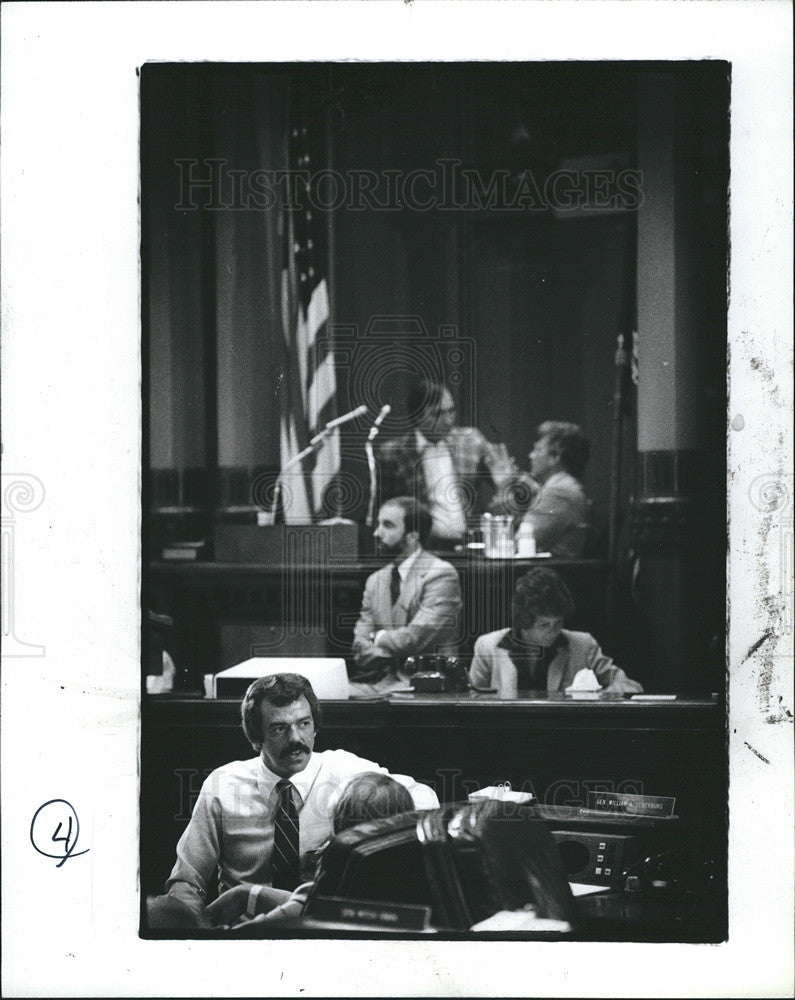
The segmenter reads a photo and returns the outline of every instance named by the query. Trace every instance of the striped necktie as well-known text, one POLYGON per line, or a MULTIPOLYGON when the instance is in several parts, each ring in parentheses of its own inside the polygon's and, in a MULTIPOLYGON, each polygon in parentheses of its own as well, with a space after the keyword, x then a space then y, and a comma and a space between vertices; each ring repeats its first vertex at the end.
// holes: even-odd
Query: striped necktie
POLYGON ((279 795, 279 803, 275 815, 273 852, 271 861, 272 881, 274 887, 293 891, 300 883, 298 812, 293 799, 293 787, 289 779, 284 778, 277 783, 276 788, 279 795))

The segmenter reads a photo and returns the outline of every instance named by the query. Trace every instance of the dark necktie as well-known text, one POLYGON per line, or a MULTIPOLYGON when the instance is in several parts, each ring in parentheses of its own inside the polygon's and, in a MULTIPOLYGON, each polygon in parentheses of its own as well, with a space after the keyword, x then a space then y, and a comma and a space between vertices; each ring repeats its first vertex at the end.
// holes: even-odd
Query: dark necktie
POLYGON ((390 594, 392 606, 394 606, 398 601, 400 593, 401 580, 397 565, 393 564, 391 573, 390 586, 390 594))
POLYGON ((291 781, 285 778, 277 782, 276 789, 279 794, 279 803, 275 817, 273 851, 271 862, 272 874, 272 883, 273 887, 293 891, 300 883, 298 813, 294 801, 291 781))

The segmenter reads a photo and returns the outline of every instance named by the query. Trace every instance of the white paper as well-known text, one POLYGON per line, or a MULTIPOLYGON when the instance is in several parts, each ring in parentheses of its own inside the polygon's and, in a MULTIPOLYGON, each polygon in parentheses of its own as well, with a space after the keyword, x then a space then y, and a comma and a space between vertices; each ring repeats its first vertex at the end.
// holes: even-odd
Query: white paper
POLYGON ((396 995, 789 996, 792 990, 792 704, 792 392, 791 5, 777 2, 639 3, 184 3, 4 4, 2 8, 2 324, 3 494, 16 500, 3 514, 4 659, 2 678, 3 996, 203 996, 396 995), (731 941, 717 946, 614 944, 549 945, 451 942, 357 943, 354 949, 337 941, 227 942, 146 942, 137 936, 138 805, 140 373, 137 67, 147 60, 434 59, 692 59, 704 56, 732 61, 730 408, 731 523, 730 586, 731 941), (80 819, 79 856, 57 870, 30 848, 31 819, 46 801, 71 802, 80 819))

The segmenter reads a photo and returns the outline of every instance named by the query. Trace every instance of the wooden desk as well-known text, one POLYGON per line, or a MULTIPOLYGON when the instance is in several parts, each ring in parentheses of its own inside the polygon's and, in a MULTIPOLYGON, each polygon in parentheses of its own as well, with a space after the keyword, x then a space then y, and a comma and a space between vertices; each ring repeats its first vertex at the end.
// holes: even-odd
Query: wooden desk
MULTIPOLYGON (((322 703, 324 722, 315 749, 344 748, 399 773, 406 773, 433 786, 442 802, 462 800, 474 789, 508 780, 514 789, 529 789, 543 802, 554 805, 586 805, 588 790, 636 792, 677 797, 676 812, 685 819, 701 820, 710 853, 725 855, 727 774, 724 705, 710 698, 685 698, 670 702, 645 704, 625 700, 573 701, 561 696, 540 694, 528 700, 507 702, 490 695, 465 694, 397 697, 377 702, 334 701, 322 703)), ((229 761, 254 756, 240 729, 239 702, 159 696, 145 699, 142 715, 141 873, 145 891, 160 891, 173 862, 176 843, 189 818, 202 781, 211 769, 229 761)))
MULTIPOLYGON (((366 577, 384 564, 372 559, 321 566, 301 564, 258 565, 209 562, 155 562, 149 565, 143 596, 145 608, 172 616, 175 624, 172 653, 179 666, 186 666, 188 688, 202 691, 201 677, 257 655, 349 655, 366 577)), ((614 656, 607 616, 608 564, 601 560, 491 560, 451 556, 450 560, 460 575, 464 608, 459 639, 461 655, 470 655, 476 636, 510 624, 511 599, 516 579, 534 565, 550 566, 560 573, 572 591, 577 611, 569 627, 592 632, 614 656)))

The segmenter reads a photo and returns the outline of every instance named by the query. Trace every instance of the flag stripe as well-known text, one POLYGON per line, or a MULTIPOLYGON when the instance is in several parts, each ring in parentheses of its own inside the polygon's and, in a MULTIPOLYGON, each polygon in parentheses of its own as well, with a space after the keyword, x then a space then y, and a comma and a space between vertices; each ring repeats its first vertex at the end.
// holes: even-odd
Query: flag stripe
MULTIPOLYGON (((282 398, 281 460, 283 469, 336 414, 336 375, 333 345, 328 335, 329 303, 322 256, 324 217, 315 218, 310 205, 301 203, 301 192, 298 184, 296 203, 285 208, 283 227, 282 318, 285 346, 285 362, 282 398)), ((336 428, 317 450, 303 460, 302 468, 295 467, 290 476, 291 503, 285 506, 285 520, 296 524, 312 521, 322 502, 324 492, 340 467, 340 433, 336 428)), ((286 157, 289 170, 312 173, 312 150, 320 136, 317 116, 308 97, 309 83, 301 78, 293 88, 286 141, 286 157)))

